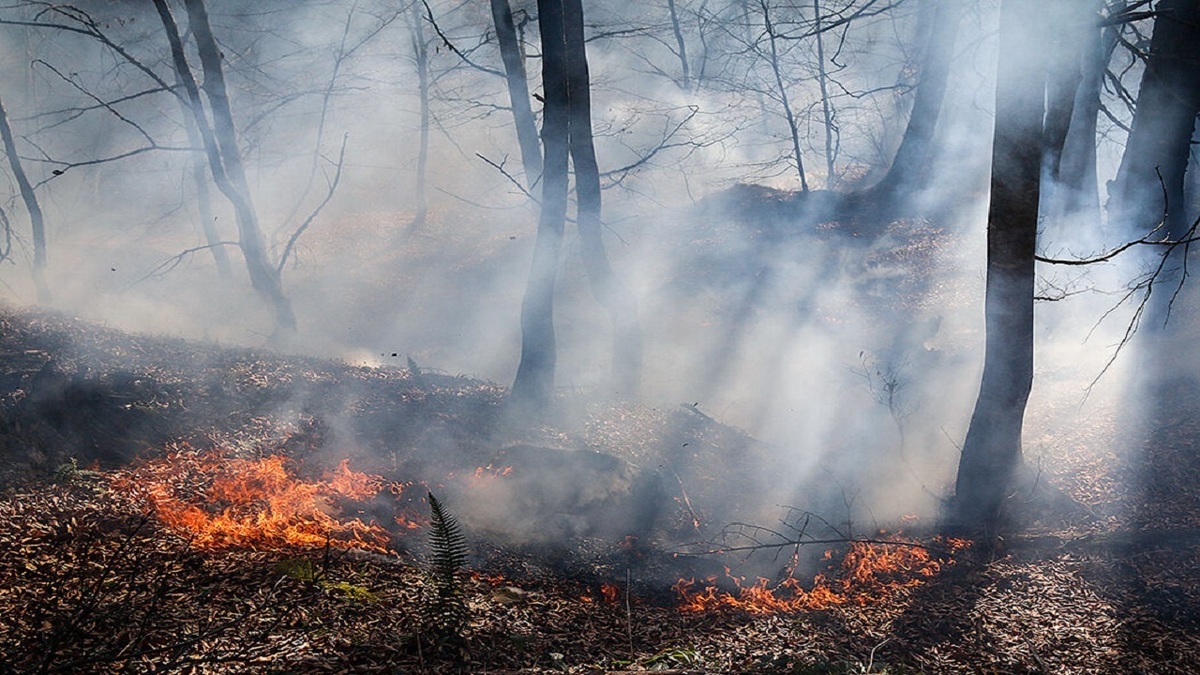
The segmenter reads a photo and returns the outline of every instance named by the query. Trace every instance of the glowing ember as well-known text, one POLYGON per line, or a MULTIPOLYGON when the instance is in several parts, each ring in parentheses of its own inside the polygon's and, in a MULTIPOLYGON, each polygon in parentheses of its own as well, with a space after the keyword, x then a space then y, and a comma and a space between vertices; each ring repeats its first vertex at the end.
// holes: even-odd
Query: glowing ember
MULTIPOLYGON (((680 609, 686 612, 700 612, 716 610, 738 610, 753 614, 766 614, 830 608, 847 605, 863 606, 884 600, 899 590, 920 585, 954 562, 949 555, 970 545, 969 541, 958 539, 938 539, 939 548, 945 548, 945 557, 934 557, 927 548, 899 543, 853 542, 843 558, 838 569, 830 574, 817 574, 810 589, 805 589, 798 580, 790 577, 772 587, 767 579, 759 578, 749 586, 744 578, 733 576, 727 568, 726 574, 738 588, 736 594, 720 591, 713 584, 718 580, 714 577, 699 583, 691 579, 680 580, 672 589, 682 597, 680 609)), ((830 550, 825 558, 833 558, 830 550)))
POLYGON ((363 501, 373 498, 383 487, 382 478, 350 470, 346 459, 322 481, 305 481, 292 475, 288 458, 277 456, 255 459, 229 458, 218 452, 203 454, 185 446, 163 459, 152 461, 127 476, 114 481, 114 487, 141 495, 165 524, 189 538, 196 547, 208 549, 235 548, 268 549, 291 547, 325 547, 353 548, 385 552, 390 533, 375 523, 365 523, 358 519, 338 519, 338 500, 363 501))
POLYGON ((474 473, 474 478, 478 479, 488 477, 504 477, 510 475, 513 470, 513 466, 494 467, 491 463, 484 467, 477 467, 474 473))

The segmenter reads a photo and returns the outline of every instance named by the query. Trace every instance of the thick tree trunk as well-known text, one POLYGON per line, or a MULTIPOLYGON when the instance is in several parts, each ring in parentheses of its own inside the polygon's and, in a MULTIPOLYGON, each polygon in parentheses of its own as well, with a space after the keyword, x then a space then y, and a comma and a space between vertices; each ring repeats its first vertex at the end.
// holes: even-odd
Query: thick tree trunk
POLYGON ((14 136, 2 101, 0 101, 0 135, 10 168, 18 185, 19 192, 25 205, 30 218, 33 253, 32 275, 39 303, 50 303, 50 294, 45 279, 45 272, 47 264, 47 257, 44 218, 39 202, 18 155, 14 136))
POLYGON ((1045 85, 1040 52, 1021 43, 1029 34, 1029 18, 1037 16, 1042 7, 1038 0, 1003 0, 1001 5, 1000 50, 997 77, 990 206, 988 216, 986 297, 985 301, 986 343, 984 370, 979 394, 961 455, 951 518, 953 525, 973 531, 990 531, 1000 523, 1002 508, 1021 458, 1021 435, 1024 410, 1032 387, 1034 262, 1037 229, 1041 144, 1045 85))
POLYGON ((1155 6, 1158 13, 1138 97, 1135 115, 1123 158, 1110 193, 1109 218, 1128 227, 1139 237, 1166 218, 1166 234, 1179 237, 1191 224, 1184 208, 1184 187, 1190 146, 1200 105, 1200 3, 1195 0, 1163 0, 1155 6))
POLYGON ((491 0, 491 9, 502 60, 505 68, 506 80, 527 186, 531 188, 536 185, 542 174, 542 160, 535 120, 531 106, 523 54, 517 36, 510 6, 508 0, 491 0))
POLYGON ((296 324, 290 302, 283 292, 279 274, 267 259, 263 237, 251 199, 226 91, 220 53, 209 24, 203 0, 185 0, 191 32, 195 38, 204 76, 204 88, 213 117, 212 128, 208 123, 196 84, 190 72, 176 25, 164 0, 155 0, 155 4, 168 35, 177 74, 181 76, 188 102, 204 142, 214 181, 233 206, 239 231, 239 243, 253 288, 269 302, 275 313, 277 331, 284 334, 294 332, 296 324))
POLYGON ((929 168, 934 135, 940 115, 953 56, 958 24, 963 12, 963 4, 957 0, 921 0, 918 34, 927 36, 925 50, 922 56, 913 105, 906 128, 889 171, 870 191, 878 203, 888 210, 926 187, 930 176, 929 168))
POLYGON ((542 73, 545 104, 542 136, 544 153, 541 207, 532 267, 521 309, 522 344, 520 361, 511 392, 518 406, 533 410, 544 408, 552 399, 556 362, 556 347, 553 320, 553 299, 567 206, 568 174, 569 93, 567 87, 565 25, 561 0, 539 0, 538 4, 543 63, 542 73))
POLYGON ((603 243, 600 178, 591 125, 590 82, 584 39, 582 0, 563 0, 566 33, 567 81, 569 96, 569 136, 570 154, 574 169, 582 257, 596 300, 610 312, 614 329, 612 385, 620 394, 633 395, 637 391, 642 359, 642 337, 634 298, 613 272, 603 243))

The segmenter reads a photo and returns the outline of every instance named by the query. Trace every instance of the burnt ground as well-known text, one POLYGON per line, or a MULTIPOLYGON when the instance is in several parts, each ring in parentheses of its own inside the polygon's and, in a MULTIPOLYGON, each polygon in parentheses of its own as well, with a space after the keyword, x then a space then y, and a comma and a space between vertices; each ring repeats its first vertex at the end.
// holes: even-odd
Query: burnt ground
POLYGON ((561 402, 560 424, 514 424, 506 418, 498 385, 416 369, 372 368, 119 332, 54 314, 8 310, 0 314, 0 459, 4 481, 0 515, 0 672, 611 672, 628 671, 807 673, 869 672, 1192 673, 1200 666, 1200 520, 1197 404, 1193 386, 1177 383, 1153 416, 1128 425, 1115 403, 1066 428, 1046 422, 1066 412, 1049 406, 1031 408, 1031 427, 1054 430, 1037 443, 1046 468, 1033 481, 1054 489, 1014 496, 1028 518, 1023 530, 955 555, 921 583, 883 591, 874 600, 822 609, 762 614, 735 608, 688 614, 668 587, 673 576, 704 576, 716 561, 672 556, 676 542, 712 537, 724 521, 748 516, 738 498, 772 479, 753 469, 760 444, 698 410, 561 402), (365 518, 424 513, 423 487, 442 491, 452 509, 461 504, 471 570, 458 578, 471 617, 459 641, 432 642, 427 627, 432 585, 423 529, 396 533, 387 554, 329 548, 246 547, 206 550, 156 518, 136 492, 123 488, 169 451, 221 448, 240 457, 285 454, 301 473, 316 475, 348 457, 353 468, 407 483, 409 499, 361 506, 365 518), (515 489, 497 491, 494 503, 534 514, 520 523, 499 522, 464 506, 479 467, 485 481, 499 466, 514 466, 515 489), (564 473, 587 478, 564 493, 545 489, 564 482, 564 473), (1099 440, 1128 435, 1120 453, 1099 440), (642 529, 632 546, 624 537, 631 523, 642 529), (549 478, 520 477, 542 467, 549 478))

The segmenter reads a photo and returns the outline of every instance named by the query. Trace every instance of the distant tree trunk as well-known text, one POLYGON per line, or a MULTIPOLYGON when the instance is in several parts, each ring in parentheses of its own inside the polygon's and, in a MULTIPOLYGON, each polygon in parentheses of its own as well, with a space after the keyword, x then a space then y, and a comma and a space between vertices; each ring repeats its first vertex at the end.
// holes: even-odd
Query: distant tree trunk
POLYGON ((996 107, 987 238, 987 266, 985 312, 986 334, 985 361, 980 391, 961 454, 951 520, 956 526, 975 531, 990 531, 1000 523, 1003 504, 1022 459, 1021 438, 1023 416, 1032 385, 1033 369, 1033 322, 1034 260, 1038 221, 1038 203, 1045 88, 1040 51, 1028 48, 1031 17, 1037 17, 1043 5, 1037 0, 1002 0, 1000 14, 1000 55, 997 70, 996 107))
POLYGON ((631 396, 637 390, 642 358, 642 341, 635 300, 613 272, 603 243, 602 232, 600 176, 594 146, 591 123, 590 82, 585 48, 582 0, 562 0, 564 14, 567 66, 567 86, 569 94, 569 141, 571 161, 574 167, 578 214, 577 222, 580 235, 582 256, 596 300, 610 312, 614 328, 613 384, 617 392, 631 396))
POLYGON ((1129 227, 1136 234, 1143 234, 1166 216, 1166 234, 1179 237, 1190 225, 1184 206, 1184 187, 1190 146, 1200 105, 1200 4, 1195 0, 1163 0, 1156 5, 1157 16, 1145 69, 1140 86, 1132 128, 1120 166, 1110 194, 1109 217, 1129 227))
POLYGON ((800 145, 798 124, 795 118, 785 84, 782 78, 781 66, 777 49, 777 37, 770 14, 770 8, 767 0, 760 0, 760 7, 763 14, 765 31, 768 38, 770 53, 769 62, 779 91, 780 101, 783 107, 790 134, 795 163, 801 187, 802 192, 809 191, 800 145))
MULTIPOLYGON (((1100 8, 1095 0, 1065 0, 1046 8, 1046 22, 1058 26, 1048 45, 1048 76, 1046 80, 1046 111, 1043 138, 1044 152, 1043 159, 1042 214, 1053 219, 1072 213, 1081 200, 1086 203, 1086 197, 1078 194, 1086 178, 1078 174, 1087 171, 1086 152, 1077 145, 1090 143, 1094 160, 1096 117, 1088 124, 1087 113, 1091 103, 1087 101, 1085 77, 1099 41, 1100 29, 1097 23, 1100 8), (1069 162, 1065 162, 1069 142, 1076 144, 1069 162), (1091 139, 1085 138, 1088 130, 1092 131, 1091 139)), ((1093 174, 1092 193, 1097 192, 1093 174)))
MULTIPOLYGON (((1097 122, 1104 76, 1109 58, 1117 39, 1116 27, 1108 27, 1102 30, 1086 24, 1081 36, 1082 41, 1079 83, 1071 110, 1071 117, 1055 175, 1058 195, 1050 212, 1086 214, 1098 222, 1100 217, 1096 150, 1097 136, 1097 122)), ((1092 17, 1098 16, 1103 0, 1087 0, 1086 10, 1090 8, 1092 17)))
POLYGON ((50 302, 50 294, 45 279, 45 272, 47 264, 47 257, 44 218, 39 202, 18 155, 14 136, 2 101, 0 101, 0 133, 9 165, 30 218, 33 253, 32 275, 38 299, 43 304, 50 302))
MULTIPOLYGON (((203 234, 220 276, 228 278, 231 274, 231 267, 228 254, 223 246, 219 244, 221 240, 216 226, 207 176, 203 141, 187 104, 180 99, 180 108, 185 117, 184 124, 190 145, 199 149, 191 155, 192 159, 190 174, 196 190, 197 210, 203 234)), ((176 81, 182 84, 182 78, 177 71, 176 81)))
POLYGON ((918 34, 927 36, 919 70, 914 101, 907 125, 891 166, 886 174, 870 191, 882 208, 890 209, 927 186, 934 134, 940 115, 954 52, 955 40, 964 5, 958 0, 921 0, 918 34))
POLYGON ((818 82, 821 98, 825 139, 826 178, 825 185, 827 189, 832 189, 836 181, 835 166, 835 139, 837 134, 833 118, 833 110, 828 90, 828 79, 825 60, 824 39, 823 32, 820 0, 813 0, 814 28, 817 51, 818 77, 818 82))
POLYGON ((502 59, 505 69, 506 80, 527 186, 531 188, 536 185, 542 174, 542 158, 535 120, 531 106, 523 54, 521 50, 508 0, 491 0, 491 9, 502 59))
POLYGON ((682 31, 675 0, 668 0, 668 4, 669 16, 677 48, 676 52, 680 61, 681 69, 681 78, 679 84, 680 88, 686 90, 691 86, 691 80, 689 62, 687 54, 686 45, 682 31))
POLYGON ((564 13, 561 0, 538 0, 539 28, 542 45, 542 76, 545 102, 542 135, 544 153, 541 207, 532 267, 521 309, 522 344, 520 361, 511 392, 513 398, 520 406, 535 410, 548 404, 552 398, 556 363, 556 347, 553 320, 553 298, 567 207, 569 122, 564 13))
POLYGON ((220 53, 213 36, 202 0, 185 0, 192 32, 195 37, 205 79, 204 87, 213 116, 213 124, 210 128, 198 88, 188 65, 177 26, 165 0, 153 0, 170 43, 173 62, 184 89, 184 95, 204 144, 210 170, 218 187, 233 206, 239 233, 239 243, 253 288, 270 303, 275 312, 277 332, 292 333, 297 326, 290 302, 283 293, 279 274, 267 259, 261 230, 251 201, 225 88, 220 53))
POLYGON ((418 80, 419 108, 420 121, 416 184, 416 212, 408 228, 409 233, 417 231, 424 227, 427 216, 428 205, 427 190, 427 172, 430 132, 430 106, 428 52, 422 26, 423 17, 420 10, 423 4, 415 2, 411 5, 411 39, 418 80))

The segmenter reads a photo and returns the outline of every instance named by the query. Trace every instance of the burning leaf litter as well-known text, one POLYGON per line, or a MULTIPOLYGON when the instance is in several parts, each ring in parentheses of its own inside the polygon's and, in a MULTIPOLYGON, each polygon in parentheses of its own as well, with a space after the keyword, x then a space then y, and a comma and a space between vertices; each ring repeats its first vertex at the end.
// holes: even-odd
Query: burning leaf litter
MULTIPOLYGON (((792 575, 773 585, 767 578, 758 578, 748 586, 744 577, 735 576, 726 567, 726 576, 738 589, 736 593, 722 591, 715 585, 718 577, 710 577, 701 582, 691 579, 681 579, 672 588, 681 597, 681 611, 695 613, 719 610, 735 610, 753 614, 771 614, 823 609, 844 606, 864 606, 889 600, 897 591, 921 585, 954 563, 953 554, 972 545, 968 540, 952 538, 937 539, 938 556, 930 547, 893 537, 886 541, 853 541, 835 571, 816 575, 809 590, 792 575)), ((834 551, 826 551, 825 559, 832 560, 834 551)))
MULTIPOLYGON (((257 550, 334 547, 385 553, 392 533, 375 522, 365 522, 357 517, 341 518, 344 505, 372 500, 385 488, 382 477, 352 471, 346 459, 319 481, 297 477, 295 462, 279 454, 251 460, 232 456, 222 451, 199 451, 185 445, 112 480, 115 489, 136 493, 164 524, 201 549, 243 548, 257 550)), ((401 517, 397 522, 407 529, 414 525, 401 517)), ((396 495, 402 487, 390 485, 390 490, 396 495)))

